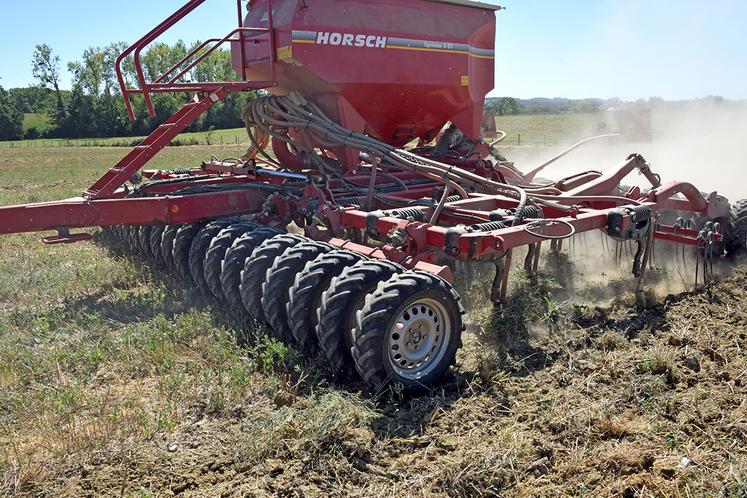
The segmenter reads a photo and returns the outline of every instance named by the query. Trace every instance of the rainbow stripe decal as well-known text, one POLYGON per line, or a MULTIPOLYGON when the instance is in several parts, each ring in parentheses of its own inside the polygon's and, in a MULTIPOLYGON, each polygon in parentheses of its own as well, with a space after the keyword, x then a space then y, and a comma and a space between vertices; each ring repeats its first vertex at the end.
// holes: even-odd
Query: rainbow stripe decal
POLYGON ((420 40, 361 34, 330 32, 302 31, 292 30, 292 42, 298 44, 309 44, 339 46, 379 49, 391 49, 467 55, 473 57, 485 59, 495 59, 495 50, 473 47, 469 45, 438 41, 420 40))

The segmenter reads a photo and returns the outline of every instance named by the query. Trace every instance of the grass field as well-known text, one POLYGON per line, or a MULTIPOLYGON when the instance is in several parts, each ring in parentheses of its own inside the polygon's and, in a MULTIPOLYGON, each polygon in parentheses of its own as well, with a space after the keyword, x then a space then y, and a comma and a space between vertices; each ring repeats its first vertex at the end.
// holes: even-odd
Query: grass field
POLYGON ((25 132, 34 127, 39 133, 43 133, 54 127, 50 119, 46 114, 32 113, 24 113, 23 127, 23 131, 25 132))
MULTIPOLYGON (((132 137, 99 138, 73 139, 43 139, 0 142, 0 148, 9 148, 13 149, 24 148, 51 148, 74 147, 78 148, 87 147, 129 147, 145 137, 132 137)), ((183 133, 176 139, 183 144, 194 145, 235 145, 246 141, 246 129, 241 128, 228 130, 216 130, 207 132, 183 133)))
MULTIPOLYGON (((255 329, 244 348, 235 343, 242 324, 233 323, 221 308, 199 297, 193 287, 151 268, 103 240, 66 247, 43 247, 35 234, 0 237, 0 494, 26 496, 346 496, 715 496, 747 496, 747 273, 743 270, 702 292, 674 296, 647 310, 637 308, 627 293, 631 278, 583 270, 586 279, 572 280, 573 261, 549 260, 536 280, 515 272, 510 305, 496 313, 486 304, 484 278, 460 286, 470 307, 470 325, 456 369, 443 386, 425 395, 406 396, 396 390, 373 394, 354 384, 332 383, 320 358, 305 359, 255 329)), ((0 205, 53 199, 77 194, 127 151, 120 148, 69 148, 0 149, 0 205)), ((211 156, 236 156, 235 147, 169 147, 153 167, 189 166, 211 156)))
MULTIPOLYGON (((587 114, 561 114, 539 115, 502 116, 497 118, 497 127, 510 133, 505 145, 545 146, 562 145, 569 141, 587 137, 595 133, 599 123, 604 123, 607 119, 603 113, 591 113, 587 114)), ((142 137, 125 137, 127 138, 83 139, 75 140, 53 139, 0 142, 0 148, 90 146, 117 146, 130 145, 134 141, 142 137)), ((185 143, 197 143, 203 145, 230 145, 246 141, 246 132, 243 128, 227 130, 215 130, 211 132, 185 133, 179 136, 179 140, 185 143)), ((27 115, 27 121, 29 125, 39 119, 41 115, 27 115)))

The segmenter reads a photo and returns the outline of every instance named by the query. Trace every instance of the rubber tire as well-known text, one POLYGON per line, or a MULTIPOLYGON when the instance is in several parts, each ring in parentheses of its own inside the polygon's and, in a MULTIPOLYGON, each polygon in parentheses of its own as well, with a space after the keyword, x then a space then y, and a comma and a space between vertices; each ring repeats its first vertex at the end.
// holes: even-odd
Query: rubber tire
POLYGON ((171 272, 176 272, 176 267, 173 255, 174 244, 178 231, 181 227, 181 225, 167 225, 164 230, 161 239, 160 251, 162 260, 166 269, 171 272))
POLYGON ((219 235, 221 231, 238 221, 235 219, 219 219, 208 224, 194 237, 189 252, 189 267, 191 276, 193 281, 204 296, 210 298, 212 294, 205 278, 204 265, 208 250, 213 240, 219 235))
POLYGON ((116 226, 111 226, 109 227, 100 227, 99 239, 103 242, 108 245, 113 245, 117 239, 116 230, 116 226))
POLYGON ((251 317, 258 325, 268 325, 262 306, 262 290, 268 271, 273 265, 275 260, 279 257, 289 248, 308 241, 305 237, 292 234, 283 234, 268 239, 253 251, 251 257, 246 260, 241 276, 240 292, 244 306, 251 317))
POLYGON ((301 353, 309 355, 319 349, 316 333, 318 318, 318 310, 321 301, 322 293, 328 289, 332 280, 338 276, 347 268, 351 267, 366 258, 361 254, 349 251, 337 250, 320 256, 306 264, 305 268, 301 272, 296 274, 293 285, 290 290, 287 308, 288 324, 298 349, 301 353))
POLYGON ((100 235, 100 240, 105 244, 111 247, 115 247, 121 245, 122 240, 119 231, 119 226, 111 226, 107 227, 100 227, 101 230, 100 235))
POLYGON ((726 251, 729 256, 737 256, 747 254, 747 198, 736 202, 732 207, 730 219, 731 225, 731 232, 725 241, 726 251))
POLYGON ((153 255, 150 249, 150 236, 153 226, 149 225, 144 225, 139 228, 138 233, 138 249, 140 253, 145 259, 149 260, 153 260, 153 255))
POLYGON ((303 271, 307 264, 313 261, 321 255, 336 250, 331 244, 313 241, 309 241, 288 249, 274 261, 272 268, 268 270, 262 292, 262 307, 268 324, 272 330, 275 337, 289 345, 296 345, 288 319, 288 306, 290 290, 293 285, 296 276, 303 271))
POLYGON ((227 251, 223 262, 221 276, 221 288, 228 304, 233 312, 244 321, 250 321, 252 317, 244 306, 240 290, 241 284, 241 276, 246 260, 251 257, 254 250, 265 241, 283 233, 278 230, 265 227, 246 233, 235 240, 232 246, 227 251))
POLYGON ((353 356, 356 368, 364 381, 372 387, 378 389, 393 384, 400 384, 408 391, 427 389, 438 383, 455 361, 457 351, 461 346, 461 335, 465 328, 463 318, 465 312, 459 295, 450 284, 435 275, 418 271, 411 271, 395 276, 385 282, 381 282, 374 293, 367 296, 364 307, 356 313, 355 343, 353 349, 353 356), (388 359, 388 332, 406 304, 412 300, 426 297, 435 298, 442 302, 450 317, 453 326, 446 352, 434 370, 424 377, 414 380, 399 376, 392 368, 388 359))
POLYGON ((149 241, 150 249, 149 253, 152 255, 155 265, 160 268, 166 267, 161 252, 161 242, 164 231, 166 227, 165 225, 156 225, 151 228, 149 241))
POLYGON ((191 273, 189 267, 189 253, 193 240, 202 229, 206 226, 207 222, 200 222, 182 225, 178 230, 173 243, 172 256, 174 267, 178 275, 186 281, 192 281, 191 273))
POLYGON ((379 284, 406 270, 399 265, 388 261, 373 260, 361 262, 343 271, 339 277, 333 279, 328 289, 322 295, 317 315, 316 335, 321 349, 328 361, 334 375, 338 378, 348 378, 356 372, 352 356, 353 336, 357 311, 363 307, 367 295, 375 291, 379 284))
POLYGON ((221 284, 221 276, 223 263, 226 253, 236 239, 242 235, 257 229, 259 225, 253 222, 239 222, 228 227, 221 231, 212 241, 206 254, 204 262, 204 276, 208 287, 212 294, 220 303, 227 303, 221 284))
POLYGON ((139 232, 140 226, 136 225, 131 225, 126 228, 126 244, 129 250, 133 255, 139 251, 139 232))

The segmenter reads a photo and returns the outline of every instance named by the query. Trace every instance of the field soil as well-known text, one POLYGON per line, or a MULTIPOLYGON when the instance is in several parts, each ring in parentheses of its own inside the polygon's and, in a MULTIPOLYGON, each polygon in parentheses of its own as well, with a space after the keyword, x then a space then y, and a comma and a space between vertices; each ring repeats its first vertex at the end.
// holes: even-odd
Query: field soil
MULTIPOLYGON (((334 382, 320 357, 304 358, 257 330, 244 330, 222 308, 204 300, 191 287, 130 256, 98 234, 94 242, 67 247, 44 247, 31 234, 0 238, 0 493, 10 496, 409 496, 662 496, 747 496, 747 268, 737 266, 725 270, 718 282, 700 290, 660 296, 642 308, 617 281, 572 282, 573 263, 565 259, 547 260, 539 277, 514 273, 511 302, 498 311, 485 304, 481 276, 470 273, 461 288, 470 307, 468 328, 455 370, 437 390, 413 395, 394 389, 371 393, 356 382, 334 382)), ((31 150, 1 156, 0 204, 49 199, 78 192, 120 151, 71 149, 69 155, 31 150)), ((231 150, 186 147, 168 150, 158 167, 184 166, 200 154, 233 155, 231 150)))

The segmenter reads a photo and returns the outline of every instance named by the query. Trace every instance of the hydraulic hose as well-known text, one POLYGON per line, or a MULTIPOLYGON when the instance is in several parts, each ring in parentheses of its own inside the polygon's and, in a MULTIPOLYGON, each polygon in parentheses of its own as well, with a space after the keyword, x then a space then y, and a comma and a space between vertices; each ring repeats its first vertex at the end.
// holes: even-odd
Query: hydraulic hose
MULTIPOLYGON (((394 178, 385 171, 395 170, 413 172, 423 177, 445 185, 444 195, 436 208, 432 218, 434 223, 442 213, 449 211, 445 200, 452 189, 463 199, 470 197, 464 187, 470 187, 515 199, 517 203, 513 226, 523 224, 525 209, 531 205, 543 206, 566 212, 573 209, 566 204, 573 202, 611 201, 620 204, 642 204, 636 200, 613 196, 565 196, 552 185, 536 185, 520 186, 494 181, 467 170, 397 148, 367 135, 346 129, 326 116, 320 108, 294 91, 288 96, 259 98, 251 102, 244 112, 248 132, 255 148, 259 148, 273 138, 283 142, 310 158, 325 176, 331 174, 342 179, 344 172, 341 167, 322 160, 313 147, 322 147, 326 149, 349 148, 361 151, 363 158, 370 157, 371 174, 366 200, 369 207, 373 200, 381 198, 376 191, 376 182, 378 175, 394 178), (288 133, 292 128, 295 134, 293 139, 288 133)), ((588 142, 617 135, 609 134, 590 138, 577 143, 536 168, 525 177, 531 182, 538 172, 588 142)), ((507 136, 505 132, 499 132, 501 136, 493 145, 499 143, 507 136)), ((257 154, 268 156, 258 149, 257 154)))
POLYGON ((606 138, 617 137, 621 134, 606 134, 587 138, 573 145, 540 165, 525 175, 525 179, 530 182, 534 180, 535 176, 541 171, 550 165, 582 146, 590 142, 606 138))

